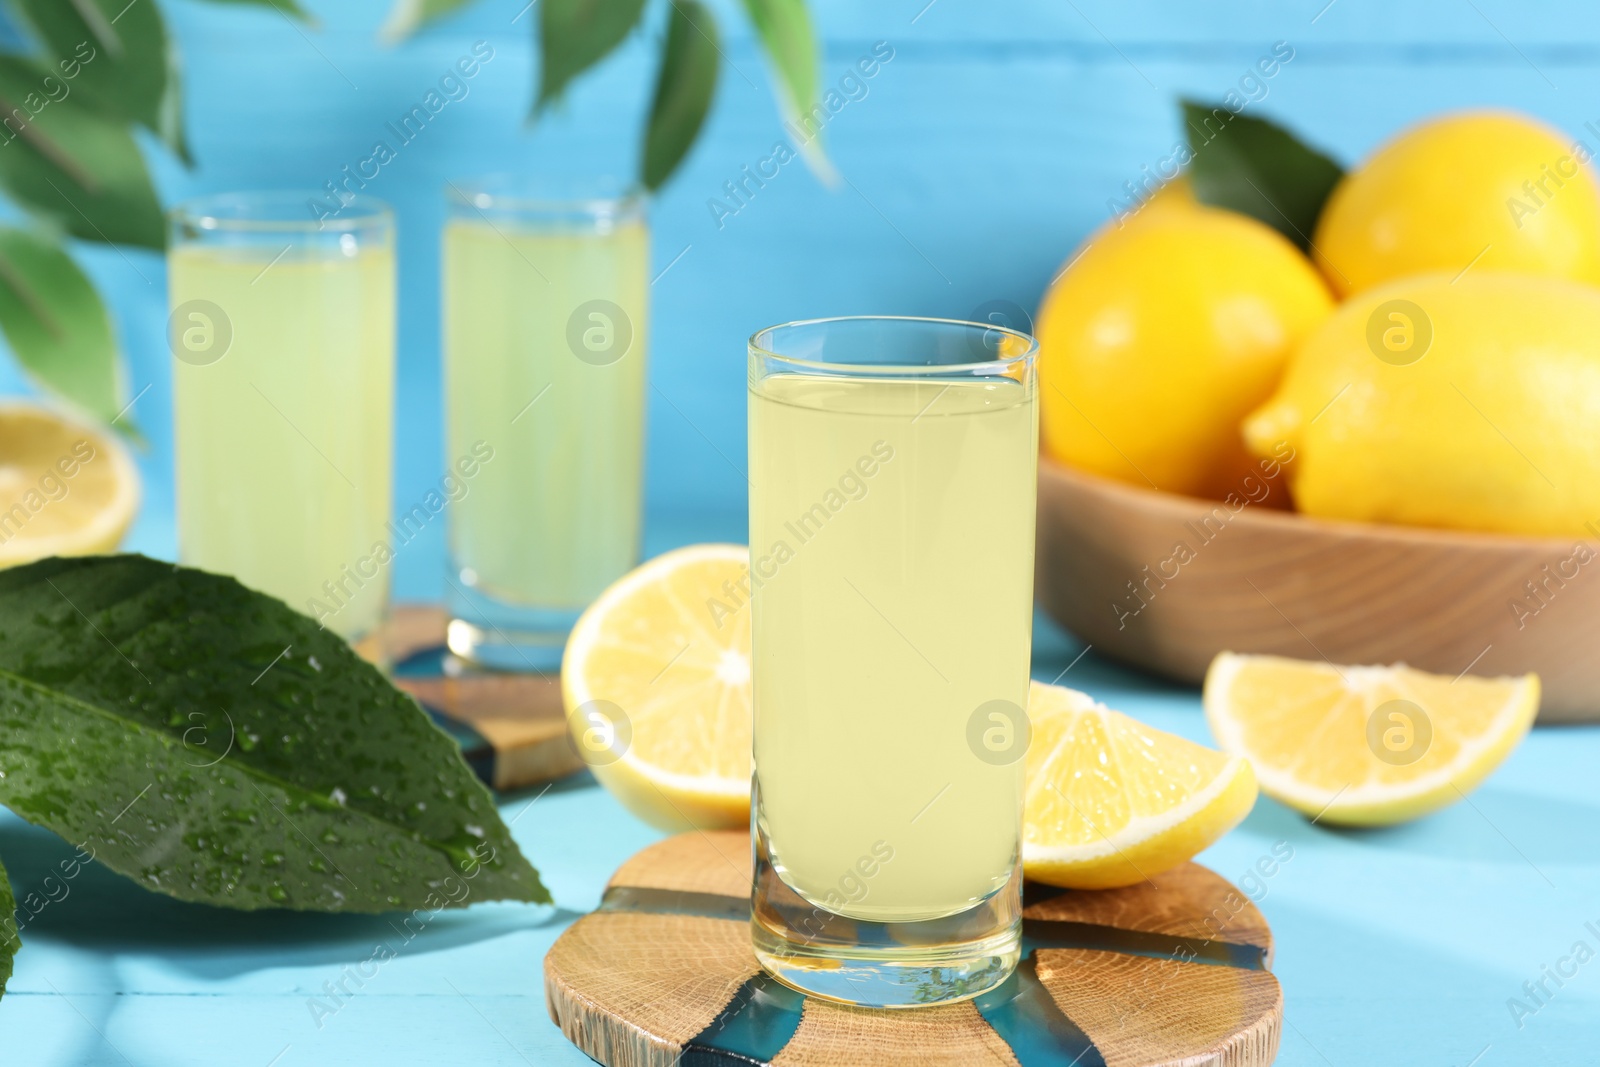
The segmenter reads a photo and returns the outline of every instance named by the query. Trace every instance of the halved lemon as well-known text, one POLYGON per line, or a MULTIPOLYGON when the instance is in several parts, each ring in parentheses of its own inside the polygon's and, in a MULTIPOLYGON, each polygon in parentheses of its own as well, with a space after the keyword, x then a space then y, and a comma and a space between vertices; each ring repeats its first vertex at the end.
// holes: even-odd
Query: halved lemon
POLYGON ((1250 758, 1266 794, 1323 822, 1351 825, 1385 825, 1420 816, 1462 798, 1500 764, 1530 728, 1539 706, 1540 685, 1536 675, 1488 678, 1464 675, 1457 678, 1426 673, 1403 666, 1343 666, 1272 656, 1221 653, 1213 660, 1204 683, 1204 708, 1213 734, 1224 750, 1250 758))
POLYGON ((1091 889, 1132 885, 1190 859, 1242 820, 1256 801, 1257 787, 1250 763, 1148 726, 1069 688, 1033 683, 1028 708, 1033 735, 1027 752, 1023 856, 1026 877, 1052 885, 1091 889))
POLYGON ((14 566, 50 556, 83 555, 110 552, 116 548, 136 514, 141 493, 137 471, 123 446, 109 433, 75 422, 47 408, 24 404, 0 404, 0 567, 14 566))
POLYGON ((704 543, 668 552, 633 570, 605 591, 583 614, 569 638, 562 665, 562 690, 573 744, 601 783, 635 815, 662 829, 748 826, 751 782, 751 629, 748 602, 748 548, 738 545, 704 543))

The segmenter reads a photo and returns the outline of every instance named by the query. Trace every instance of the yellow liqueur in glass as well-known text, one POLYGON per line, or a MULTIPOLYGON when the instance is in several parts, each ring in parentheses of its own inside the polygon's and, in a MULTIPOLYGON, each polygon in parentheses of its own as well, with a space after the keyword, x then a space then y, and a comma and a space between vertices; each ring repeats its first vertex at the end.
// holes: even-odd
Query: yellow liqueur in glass
POLYGON ((375 630, 387 609, 389 553, 374 550, 389 541, 395 330, 394 226, 390 210, 376 201, 357 199, 320 224, 309 214, 306 195, 264 193, 219 195, 182 206, 174 212, 168 261, 179 550, 185 564, 235 576, 246 585, 270 593, 352 641, 375 630))
POLYGON ((442 239, 446 461, 480 450, 493 453, 450 513, 449 644, 457 654, 496 667, 518 670, 553 665, 572 623, 590 601, 637 562, 640 548, 650 239, 641 198, 605 187, 491 181, 452 188, 450 215, 442 239))
POLYGON ((1032 340, 1006 330, 932 320, 861 318, 791 324, 752 338, 749 382, 756 868, 753 933, 758 958, 778 979, 812 994, 860 1004, 907 1006, 967 998, 1003 982, 1016 963, 1019 945, 1021 802, 1031 628, 1037 425, 1032 340))

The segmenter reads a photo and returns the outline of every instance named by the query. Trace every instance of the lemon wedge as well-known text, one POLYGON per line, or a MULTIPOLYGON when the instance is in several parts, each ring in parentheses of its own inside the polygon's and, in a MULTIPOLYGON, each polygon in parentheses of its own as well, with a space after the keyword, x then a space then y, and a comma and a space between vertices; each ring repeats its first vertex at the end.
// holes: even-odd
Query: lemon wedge
POLYGON ((712 602, 727 598, 725 584, 747 581, 749 550, 743 545, 701 544, 670 551, 647 562, 612 585, 583 614, 569 637, 562 664, 562 690, 573 744, 600 782, 634 814, 662 830, 748 826, 751 782, 751 630, 748 610, 714 611, 712 602))
POLYGON ((71 420, 50 409, 24 404, 0 404, 0 567, 14 566, 50 556, 87 555, 114 551, 136 514, 141 494, 138 473, 124 447, 109 434, 71 420))
POLYGON ((1032 736, 1026 760, 1023 859, 1027 878, 1053 885, 1089 889, 1131 885, 1188 860, 1242 820, 1252 807, 1258 791, 1250 763, 1148 726, 1069 688, 1033 683, 1028 707, 1032 736))
POLYGON ((1272 656, 1221 653, 1213 660, 1205 680, 1203 701, 1210 728, 1223 750, 1250 758, 1266 794, 1323 822, 1350 825, 1386 825, 1417 817, 1460 799, 1499 765, 1527 732, 1538 710, 1540 689, 1537 675, 1494 678, 1432 675, 1403 666, 1343 666, 1272 656))

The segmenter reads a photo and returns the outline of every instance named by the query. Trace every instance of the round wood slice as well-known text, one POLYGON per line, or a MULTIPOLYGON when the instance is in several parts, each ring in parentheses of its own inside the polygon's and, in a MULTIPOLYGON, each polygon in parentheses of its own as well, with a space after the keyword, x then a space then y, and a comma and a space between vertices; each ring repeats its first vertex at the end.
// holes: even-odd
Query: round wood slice
POLYGON ((716 1067, 1006 1065, 1017 1067, 1153 1067, 1157 1065, 1252 1067, 1271 1063, 1279 1047, 1283 994, 1271 971, 1272 937, 1261 913, 1230 882, 1192 862, 1128 889, 1090 892, 1028 886, 1024 919, 1024 961, 1007 984, 972 1001, 911 1010, 856 1009, 802 996, 764 975, 751 952, 749 927, 750 841, 743 831, 689 832, 652 845, 631 858, 611 879, 601 906, 563 932, 545 959, 545 987, 551 1017, 577 1047, 607 1067, 716 1067))

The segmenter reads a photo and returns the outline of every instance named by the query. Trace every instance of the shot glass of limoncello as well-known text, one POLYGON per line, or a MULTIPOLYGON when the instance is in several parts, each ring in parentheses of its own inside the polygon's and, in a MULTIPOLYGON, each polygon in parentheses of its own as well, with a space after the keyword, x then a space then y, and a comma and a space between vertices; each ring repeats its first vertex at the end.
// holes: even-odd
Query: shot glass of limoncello
POLYGON ((185 203, 170 213, 168 265, 179 553, 183 563, 237 577, 242 583, 280 598, 351 641, 374 634, 385 615, 389 586, 392 431, 395 354, 395 226, 387 205, 359 196, 330 207, 318 193, 226 193, 185 203))
POLYGON ((863 1005, 905 1007, 971 998, 1001 984, 1017 965, 1020 944, 1022 771, 1026 749, 1036 497, 1036 343, 1025 334, 979 324, 927 319, 864 317, 791 323, 761 331, 750 340, 748 374, 754 733, 754 839, 753 940, 757 957, 774 978, 812 995, 863 1005))
POLYGON ((522 671, 557 667, 567 633, 585 606, 639 561, 650 251, 645 199, 638 191, 610 181, 498 177, 450 183, 442 252, 446 463, 454 467, 469 459, 473 474, 448 514, 448 645, 455 654, 491 667, 522 671))

